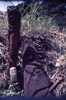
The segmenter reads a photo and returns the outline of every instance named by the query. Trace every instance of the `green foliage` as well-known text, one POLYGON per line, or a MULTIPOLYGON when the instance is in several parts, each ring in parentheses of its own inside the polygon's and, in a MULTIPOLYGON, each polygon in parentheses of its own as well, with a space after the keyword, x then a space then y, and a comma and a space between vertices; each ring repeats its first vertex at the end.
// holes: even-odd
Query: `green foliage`
MULTIPOLYGON (((19 8, 21 9, 19 9, 22 14, 21 23, 21 34, 28 34, 30 31, 35 30, 39 30, 37 31, 41 30, 45 30, 49 31, 50 30, 54 30, 56 32, 57 31, 58 33, 59 29, 59 26, 56 24, 54 19, 56 15, 52 15, 51 17, 51 15, 49 16, 45 13, 47 13, 46 10, 47 9, 43 9, 47 6, 48 6, 48 4, 44 5, 39 5, 36 3, 32 3, 29 5, 24 9, 24 4, 19 8), (44 16, 43 14, 44 11, 44 16), (28 10, 29 9, 31 10, 28 10)), ((7 14, 5 14, 3 15, 1 15, 0 20, 0 30, 4 31, 5 33, 5 29, 7 33, 8 29, 8 21, 7 14), (4 16, 4 20, 2 19, 3 17, 4 16)), ((7 96, 19 95, 23 95, 24 94, 23 91, 19 92, 17 92, 17 93, 11 90, 1 90, 0 93, 7 96)), ((62 32, 66 33, 64 32, 66 32, 66 27, 64 27, 62 32)), ((66 72, 63 72, 63 76, 64 74, 66 72)), ((63 45, 66 45, 66 41, 65 44, 63 45)), ((61 72, 60 70, 59 73, 61 72)))
POLYGON ((21 26, 21 32, 22 34, 25 30, 26 33, 26 31, 30 31, 36 29, 34 30, 38 29, 41 30, 39 29, 50 30, 54 30, 59 31, 59 27, 57 25, 53 20, 53 19, 55 16, 55 15, 51 17, 52 16, 49 16, 44 13, 44 15, 42 15, 44 11, 43 7, 44 9, 44 5, 40 6, 39 4, 35 3, 31 3, 31 4, 26 7, 28 8, 23 9, 23 5, 21 11, 25 10, 23 11, 25 12, 20 12, 22 13, 21 26), (27 10, 30 6, 30 10, 28 13, 27 10), (25 14, 25 15, 24 16, 24 14, 25 14))
POLYGON ((8 27, 7 15, 8 14, 4 13, 2 15, 0 11, 0 32, 3 31, 5 33, 7 33, 8 27))
POLYGON ((14 95, 20 96, 24 96, 24 92, 23 94, 24 91, 23 90, 18 92, 15 92, 11 90, 0 90, 0 95, 1 93, 2 97, 7 96, 16 96, 14 95))
MULTIPOLYGON (((19 11, 20 11, 22 16, 21 21, 21 33, 25 32, 25 34, 28 30, 29 31, 36 29, 40 29, 38 30, 42 29, 47 30, 53 30, 57 31, 61 30, 61 27, 57 25, 59 24, 56 23, 55 19, 57 16, 57 14, 52 15, 54 14, 50 14, 48 17, 47 13, 48 11, 47 10, 50 5, 51 7, 51 3, 42 5, 40 5, 36 2, 37 3, 32 3, 28 5, 25 7, 25 4, 21 4, 21 7, 19 4, 19 11)), ((7 31, 8 29, 8 22, 7 13, 3 14, 4 15, 0 14, 0 30, 4 30, 4 32, 9 32, 7 31)), ((63 26, 62 32, 66 33, 64 32, 66 32, 65 26, 63 26)), ((63 22, 63 23, 65 22, 61 20, 59 20, 63 18, 60 18, 57 22, 59 23, 60 21, 60 23, 63 22)), ((63 16, 58 16, 61 17, 63 16)))

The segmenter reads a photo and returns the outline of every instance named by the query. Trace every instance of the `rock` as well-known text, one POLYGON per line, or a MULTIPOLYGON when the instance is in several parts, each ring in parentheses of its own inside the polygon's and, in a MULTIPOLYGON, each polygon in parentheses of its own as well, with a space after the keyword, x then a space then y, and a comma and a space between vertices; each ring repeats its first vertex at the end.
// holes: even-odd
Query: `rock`
POLYGON ((26 67, 25 65, 24 74, 24 86, 25 96, 44 96, 48 95, 48 90, 50 86, 50 82, 46 74, 42 69, 38 68, 36 68, 36 66, 31 65, 27 65, 26 67))
POLYGON ((10 82, 17 82, 17 72, 16 67, 11 67, 10 70, 10 82))

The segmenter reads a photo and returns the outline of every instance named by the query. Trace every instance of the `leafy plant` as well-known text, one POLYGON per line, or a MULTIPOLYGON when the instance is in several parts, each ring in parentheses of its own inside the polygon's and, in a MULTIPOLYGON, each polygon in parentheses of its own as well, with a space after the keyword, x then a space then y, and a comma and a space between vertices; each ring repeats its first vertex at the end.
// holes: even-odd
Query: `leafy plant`
MULTIPOLYGON (((46 30, 44 29, 49 30, 55 30, 59 31, 59 27, 58 26, 53 20, 53 17, 54 19, 55 15, 54 16, 50 16, 46 15, 46 12, 45 14, 43 7, 44 9, 44 5, 40 6, 39 4, 35 3, 30 3, 32 4, 28 5, 26 9, 24 9, 24 12, 20 12, 22 13, 21 24, 21 32, 22 34, 25 30, 26 33, 26 31, 30 31, 36 29, 42 29, 46 30), (30 6, 30 9, 28 13, 27 12, 27 11, 30 6), (44 13, 44 14, 43 15, 43 13, 44 13), (24 14, 25 14, 25 15, 24 16, 24 14)), ((23 11, 23 5, 21 10, 22 11, 23 11)))

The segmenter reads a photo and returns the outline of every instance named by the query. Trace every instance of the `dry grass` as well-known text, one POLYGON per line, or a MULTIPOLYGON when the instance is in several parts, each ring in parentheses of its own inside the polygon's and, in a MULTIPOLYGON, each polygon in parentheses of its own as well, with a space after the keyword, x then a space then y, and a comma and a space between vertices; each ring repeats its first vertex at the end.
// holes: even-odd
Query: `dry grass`
MULTIPOLYGON (((29 14, 27 12, 26 15, 22 16, 24 15, 22 13, 21 26, 21 36, 25 34, 31 33, 32 30, 39 30, 37 31, 43 30, 48 32, 49 31, 55 33, 53 32, 58 33, 59 33, 59 28, 56 23, 55 23, 52 21, 54 16, 53 17, 49 16, 46 15, 42 17, 43 16, 39 16, 40 14, 41 11, 42 13, 42 6, 39 13, 38 11, 37 13, 38 8, 39 10, 39 6, 37 6, 37 4, 32 4, 30 5, 31 9, 31 10, 29 14), (36 13, 39 17, 37 19, 36 17, 36 13)), ((56 96, 60 96, 64 94, 66 94, 66 58, 65 54, 66 52, 63 54, 63 60, 62 58, 59 64, 61 65, 55 67, 55 68, 53 72, 51 70, 51 73, 47 71, 47 75, 48 74, 51 81, 54 82, 55 82, 56 79, 60 79, 58 78, 61 77, 63 78, 63 82, 57 86, 58 87, 54 90, 54 94, 55 92, 56 96), (53 73, 52 75, 50 74, 53 73)), ((5 18, 5 14, 4 16, 4 19, 3 21, 0 17, 0 21, 1 25, 0 23, 0 28, 2 32, 6 33, 9 31, 7 30, 8 28, 7 14, 5 18), (6 17, 6 21, 5 19, 6 17)), ((8 90, 4 91, 1 91, 2 94, 3 92, 3 94, 8 96, 11 95, 16 95, 14 94, 19 95, 21 94, 22 96, 23 94, 22 90, 21 93, 14 93, 8 90)), ((5 75, 2 73, 0 75, 0 84, 4 82, 2 81, 5 79, 1 78, 5 75)), ((63 33, 61 33, 62 36, 64 32, 65 33, 66 31, 65 26, 63 29, 63 33)), ((58 58, 57 63, 58 61, 58 60, 61 58, 58 58)), ((27 8, 26 10, 23 12, 26 12, 27 8)), ((59 44, 57 40, 56 42, 59 44)), ((62 50, 61 52, 58 52, 61 54, 62 50)), ((58 65, 58 63, 55 64, 58 65)), ((60 39, 61 41, 61 36, 60 39)), ((62 57, 62 56, 59 56, 61 57, 62 57)))

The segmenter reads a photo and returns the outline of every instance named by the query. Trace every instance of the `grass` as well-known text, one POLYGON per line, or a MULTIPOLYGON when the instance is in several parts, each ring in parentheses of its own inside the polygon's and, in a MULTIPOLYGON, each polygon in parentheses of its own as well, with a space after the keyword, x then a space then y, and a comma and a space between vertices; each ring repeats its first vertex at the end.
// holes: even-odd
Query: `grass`
MULTIPOLYGON (((29 4, 25 10, 24 9, 24 7, 23 5, 21 9, 20 7, 21 16, 22 14, 21 23, 21 28, 20 32, 21 30, 21 35, 26 34, 33 30, 45 30, 49 31, 49 30, 57 32, 59 32, 59 28, 57 24, 53 21, 53 19, 55 16, 55 15, 51 17, 52 16, 47 16, 45 12, 45 15, 43 16, 40 14, 45 10, 43 9, 44 5, 43 6, 39 6, 37 3, 33 3, 33 5, 31 2, 30 6, 29 4), (26 13, 28 8, 30 7, 32 9, 28 12, 30 13, 26 13), (23 12, 22 13, 23 10, 24 10, 25 11, 23 12)), ((2 32, 6 33, 4 32, 8 33, 8 20, 7 15, 4 15, 2 17, 4 16, 4 20, 3 21, 1 17, 0 20, 0 31, 4 31, 2 32)), ((21 94, 19 93, 15 93, 11 91, 7 90, 3 91, 1 91, 2 94, 3 92, 3 94, 8 96, 11 95, 11 96, 16 94, 17 95, 21 94)), ((66 33, 66 27, 64 27, 62 31, 64 33, 66 33)), ((64 75, 62 73, 63 72, 63 73, 66 73, 64 72, 63 71, 65 70, 61 71, 59 71, 59 75, 60 74, 64 75)), ((56 92, 58 92, 59 86, 57 90, 56 92)), ((59 93, 61 92, 57 93, 58 95, 62 93, 59 93)))
MULTIPOLYGON (((22 13, 21 26, 21 33, 26 30, 29 31, 31 31, 35 29, 39 29, 50 30, 55 30, 59 31, 59 28, 55 22, 53 22, 53 17, 54 19, 55 15, 51 17, 52 16, 47 16, 45 13, 43 17, 41 14, 44 10, 43 7, 45 6, 41 6, 41 7, 36 3, 34 4, 30 4, 30 7, 31 9, 28 14, 27 12, 25 16, 23 15, 27 10, 29 6, 25 9, 24 13, 20 12, 22 13), (39 11, 40 9, 40 13, 39 11), (43 9, 43 10, 42 11, 42 9, 43 9)), ((22 9, 23 9, 23 8, 22 7, 22 9)))
MULTIPOLYGON (((21 33, 28 31, 28 32, 33 30, 36 29, 53 30, 54 30, 58 32, 59 31, 59 27, 55 22, 54 20, 53 20, 56 15, 55 15, 50 16, 52 15, 48 16, 46 13, 46 10, 44 9, 46 5, 41 5, 43 6, 36 4, 38 3, 32 3, 28 5, 26 9, 24 9, 24 3, 21 8, 20 6, 20 9, 19 9, 21 13, 21 17, 22 15, 21 20, 21 33), (28 9, 30 9, 29 13, 28 10, 28 9), (43 14, 44 12, 44 16, 43 14)), ((0 30, 5 30, 7 33, 8 27, 8 21, 7 14, 3 14, 5 15, 0 15, 1 16, 0 19, 0 30)), ((63 27, 63 28, 62 32, 65 33, 66 31, 66 27, 63 27)))

